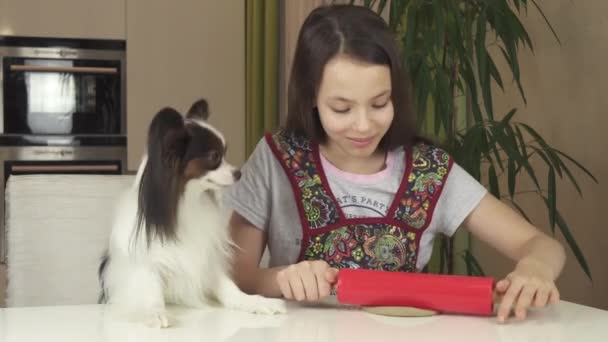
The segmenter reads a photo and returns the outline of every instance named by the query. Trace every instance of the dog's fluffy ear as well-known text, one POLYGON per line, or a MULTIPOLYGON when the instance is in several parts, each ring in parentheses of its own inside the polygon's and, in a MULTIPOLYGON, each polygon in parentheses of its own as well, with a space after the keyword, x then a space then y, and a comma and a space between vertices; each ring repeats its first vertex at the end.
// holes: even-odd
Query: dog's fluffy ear
POLYGON ((159 111, 153 119, 150 125, 148 135, 148 154, 155 154, 164 160, 169 159, 175 160, 180 158, 185 152, 189 136, 188 136, 182 115, 172 108, 167 107, 159 111))
POLYGON ((205 121, 208 120, 209 116, 209 109, 208 102, 204 99, 201 98, 193 103, 190 108, 186 116, 187 118, 192 119, 197 119, 205 121))
POLYGON ((164 108, 155 115, 150 125, 148 135, 148 157, 146 165, 143 171, 139 191, 137 222, 137 234, 144 230, 148 244, 154 237, 158 237, 162 241, 175 239, 175 231, 176 211, 180 193, 180 178, 184 164, 183 159, 190 138, 186 129, 183 116, 174 109, 170 108, 164 108))

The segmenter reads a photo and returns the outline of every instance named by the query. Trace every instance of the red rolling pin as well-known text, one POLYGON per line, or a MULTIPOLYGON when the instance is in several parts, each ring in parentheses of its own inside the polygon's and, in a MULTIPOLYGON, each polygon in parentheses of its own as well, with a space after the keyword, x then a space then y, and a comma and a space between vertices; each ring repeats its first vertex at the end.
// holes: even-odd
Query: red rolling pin
POLYGON ((493 301, 494 279, 489 277, 479 277, 381 271, 357 269, 341 269, 338 274, 338 278, 336 286, 337 301, 342 304, 365 306, 395 306, 412 307, 436 311, 442 313, 464 314, 488 316, 493 314, 493 301))

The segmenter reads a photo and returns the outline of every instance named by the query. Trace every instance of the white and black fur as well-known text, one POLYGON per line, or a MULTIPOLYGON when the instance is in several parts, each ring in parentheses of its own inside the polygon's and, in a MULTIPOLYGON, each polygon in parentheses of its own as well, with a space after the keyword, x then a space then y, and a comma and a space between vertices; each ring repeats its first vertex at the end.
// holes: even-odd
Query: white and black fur
POLYGON ((121 312, 155 327, 166 327, 170 324, 165 305, 171 303, 195 307, 204 307, 214 300, 224 307, 258 313, 280 313, 286 311, 283 300, 245 294, 231 281, 230 268, 233 245, 230 240, 227 213, 221 207, 221 191, 240 178, 240 172, 225 161, 226 143, 222 134, 208 123, 207 101, 201 99, 193 104, 185 118, 173 108, 165 108, 158 112, 150 124, 148 135, 147 154, 143 159, 132 187, 126 191, 118 205, 108 251, 100 263, 99 273, 102 289, 100 301, 111 304, 121 312))

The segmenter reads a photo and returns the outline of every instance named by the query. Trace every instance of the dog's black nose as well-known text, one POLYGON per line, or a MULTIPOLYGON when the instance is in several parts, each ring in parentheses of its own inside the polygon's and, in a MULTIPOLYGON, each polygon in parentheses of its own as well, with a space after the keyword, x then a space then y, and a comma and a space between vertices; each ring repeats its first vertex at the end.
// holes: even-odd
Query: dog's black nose
POLYGON ((237 181, 241 178, 241 172, 240 170, 236 170, 234 171, 233 172, 233 176, 236 182, 237 181))

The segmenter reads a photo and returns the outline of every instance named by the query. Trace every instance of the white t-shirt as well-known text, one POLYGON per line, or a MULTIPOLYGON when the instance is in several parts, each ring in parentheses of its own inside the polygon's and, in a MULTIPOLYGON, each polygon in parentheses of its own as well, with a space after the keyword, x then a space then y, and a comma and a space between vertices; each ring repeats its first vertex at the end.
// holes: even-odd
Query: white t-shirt
MULTIPOLYGON (((242 169, 242 178, 231 187, 224 197, 226 204, 254 225, 266 233, 270 255, 269 267, 296 263, 300 252, 303 234, 297 207, 290 181, 280 163, 276 158, 266 140, 262 139, 242 169)), ((384 169, 372 175, 359 175, 345 172, 337 168, 321 156, 321 160, 331 190, 346 218, 363 217, 381 217, 386 215, 400 185, 406 168, 406 155, 402 147, 388 152, 384 169)), ((420 270, 425 267, 431 257, 434 238, 439 233, 451 236, 487 192, 485 188, 458 165, 454 163, 448 176, 429 225, 421 237, 416 268, 420 270)))

